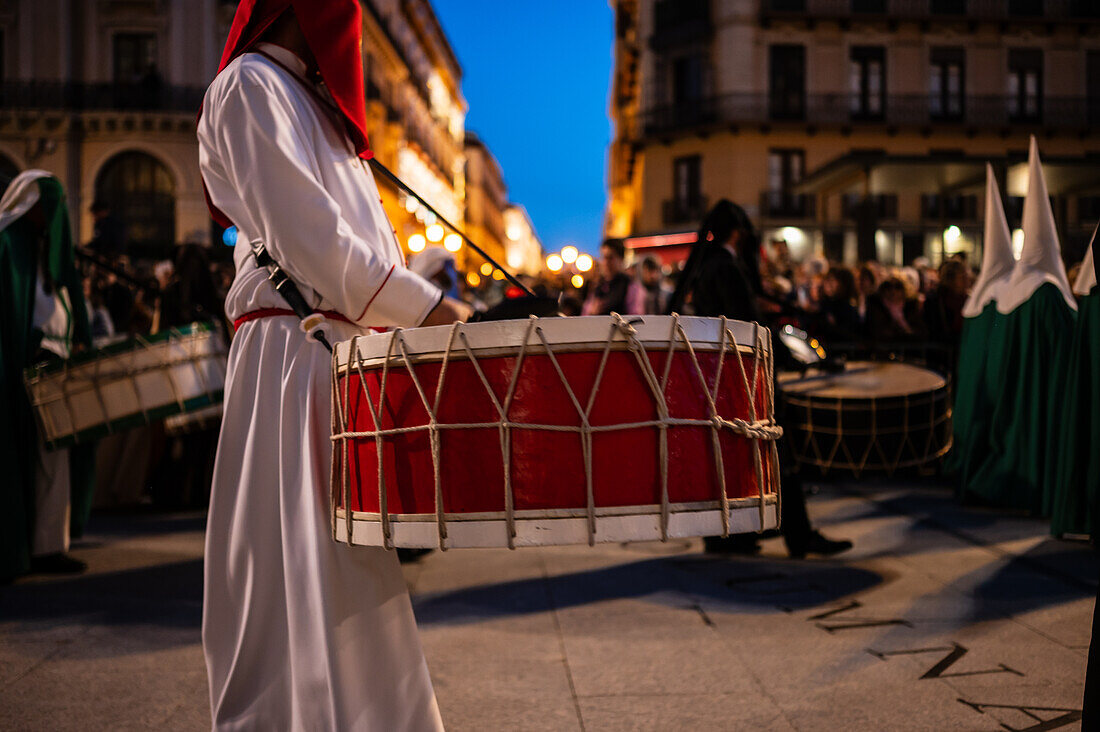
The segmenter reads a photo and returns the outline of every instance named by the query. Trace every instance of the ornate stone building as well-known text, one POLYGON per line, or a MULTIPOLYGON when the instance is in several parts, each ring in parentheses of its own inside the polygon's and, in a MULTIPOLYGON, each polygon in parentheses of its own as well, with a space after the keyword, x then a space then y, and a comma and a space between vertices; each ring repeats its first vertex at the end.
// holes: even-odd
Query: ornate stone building
MULTIPOLYGON (((214 74, 237 3, 224 0, 0 0, 0 177, 9 178, 23 168, 43 168, 58 176, 67 187, 77 240, 84 243, 92 236, 91 202, 105 199, 126 226, 131 255, 152 258, 163 256, 179 240, 216 242, 220 234, 209 221, 199 174, 195 121, 204 90, 214 74)), ((442 215, 460 227, 467 220, 465 102, 461 90, 462 70, 428 0, 363 0, 363 62, 371 144, 379 160, 427 198, 442 215)), ((380 181, 384 204, 403 244, 430 230, 431 216, 380 181)), ((500 221, 508 201, 492 196, 485 216, 500 221)))
POLYGON ((680 256, 707 208, 724 196, 743 205, 768 238, 785 238, 796 255, 822 254, 847 261, 874 258, 891 263, 980 249, 980 200, 986 159, 993 162, 1008 198, 1010 224, 1018 227, 1029 134, 1037 134, 1067 254, 1077 256, 1100 215, 1100 113, 1100 4, 1075 0, 611 0, 617 14, 611 106, 617 132, 611 149, 606 233, 672 258, 680 256))

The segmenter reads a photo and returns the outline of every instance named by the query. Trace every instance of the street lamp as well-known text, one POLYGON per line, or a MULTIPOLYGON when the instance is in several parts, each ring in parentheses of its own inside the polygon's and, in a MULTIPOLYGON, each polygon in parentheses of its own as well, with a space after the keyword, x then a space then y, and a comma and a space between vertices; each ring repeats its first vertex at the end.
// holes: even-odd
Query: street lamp
POLYGON ((560 256, 565 264, 571 264, 578 260, 579 252, 576 247, 570 245, 562 248, 560 256))
POLYGON ((593 266, 593 258, 587 254, 582 254, 577 257, 575 264, 577 270, 581 272, 587 272, 591 270, 593 266))
POLYGON ((462 238, 457 234, 453 233, 448 235, 444 239, 444 248, 450 252, 457 252, 461 248, 463 243, 462 238))
POLYGON ((424 234, 417 233, 410 236, 407 243, 410 251, 415 253, 423 251, 426 246, 426 240, 424 234))
POLYGON ((546 267, 552 272, 558 272, 562 270, 564 263, 563 258, 557 254, 550 254, 546 260, 546 267))

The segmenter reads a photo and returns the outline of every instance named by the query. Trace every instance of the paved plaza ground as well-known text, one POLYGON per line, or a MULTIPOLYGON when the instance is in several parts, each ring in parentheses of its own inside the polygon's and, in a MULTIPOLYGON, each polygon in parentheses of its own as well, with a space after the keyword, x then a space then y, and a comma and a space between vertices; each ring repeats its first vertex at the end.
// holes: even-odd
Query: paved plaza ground
MULTIPOLYGON (((958 506, 947 490, 927 485, 827 485, 811 502, 811 513, 828 535, 854 539, 855 549, 833 560, 787 560, 780 540, 767 540, 760 558, 717 558, 701 554, 701 542, 435 553, 405 568, 444 721, 450 730, 1077 730, 1097 574, 1096 559, 1085 545, 1051 539, 1040 521, 958 506)), ((203 729, 209 725, 200 637, 202 517, 196 515, 94 516, 89 535, 73 552, 91 565, 87 575, 64 579, 30 578, 0 590, 0 729, 56 730, 203 729)))

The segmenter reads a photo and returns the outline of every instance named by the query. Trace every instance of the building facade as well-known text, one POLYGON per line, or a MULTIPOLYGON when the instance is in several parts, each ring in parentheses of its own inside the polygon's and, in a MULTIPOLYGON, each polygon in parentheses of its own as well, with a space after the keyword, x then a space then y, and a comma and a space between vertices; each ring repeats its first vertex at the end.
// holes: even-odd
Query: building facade
MULTIPOLYGON (((20 170, 39 167, 57 175, 67 188, 76 240, 84 243, 92 237, 91 203, 106 201, 125 226, 131 256, 160 259, 179 241, 217 242, 221 233, 210 222, 199 173, 195 118, 206 87, 214 76, 237 2, 222 0, 3 0, 0 13, 0 178, 9 179, 20 170)), ((428 0, 370 0, 362 2, 364 79, 370 141, 377 158, 425 198, 448 220, 461 226, 466 218, 466 103, 461 92, 462 70, 428 0)), ((432 228, 434 216, 379 180, 383 202, 402 244, 432 228)), ((508 202, 492 196, 486 217, 499 221, 508 202)))
POLYGON ((992 162, 1006 192, 1010 224, 1017 227, 1026 181, 1024 167, 1029 136, 1037 134, 1064 243, 1071 256, 1084 246, 1100 214, 1100 135, 1100 4, 1073 0, 611 0, 616 12, 615 66, 611 102, 616 131, 609 157, 609 198, 605 233, 671 258, 681 256, 706 210, 722 197, 741 203, 767 238, 784 238, 796 256, 823 255, 848 262, 870 259, 899 264, 925 255, 935 262, 959 250, 979 255, 985 160, 992 162))
POLYGON ((519 204, 512 204, 505 210, 504 217, 506 244, 505 242, 507 265, 515 272, 534 276, 539 274, 544 268, 543 247, 526 209, 519 204))
MULTIPOLYGON (((490 151, 476 134, 469 131, 466 135, 466 232, 468 236, 498 262, 504 263, 506 252, 505 212, 508 206, 507 188, 498 162, 490 151)), ((468 268, 477 269, 482 263, 475 253, 462 258, 468 268)))
POLYGON ((140 256, 160 256, 179 240, 209 240, 210 226, 197 165, 196 114, 206 84, 213 78, 234 7, 214 0, 196 0, 192 2, 83 0, 9 0, 0 6, 0 175, 8 179, 22 169, 42 168, 58 176, 67 189, 76 240, 86 242, 92 235, 91 205, 96 198, 109 202, 115 214, 125 222, 132 252, 140 256))

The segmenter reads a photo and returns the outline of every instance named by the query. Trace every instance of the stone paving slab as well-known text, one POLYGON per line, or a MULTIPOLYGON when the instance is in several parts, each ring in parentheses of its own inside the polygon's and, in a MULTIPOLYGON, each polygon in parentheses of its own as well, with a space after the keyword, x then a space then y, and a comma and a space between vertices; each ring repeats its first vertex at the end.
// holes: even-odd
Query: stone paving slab
MULTIPOLYGON (((781 539, 765 539, 759 558, 704 556, 699 540, 644 544, 437 552, 404 567, 441 711, 450 730, 929 730, 1076 729, 1096 587, 1096 557, 1082 545, 1050 539, 1042 521, 959 506, 948 491, 924 485, 834 485, 811 498, 811 512, 828 534, 853 538, 854 550, 833 560, 788 560, 781 539)), ((0 591, 0 729, 128 729, 201 730, 210 725, 200 644, 202 516, 95 516, 88 536, 73 552, 91 565, 88 575, 65 579, 28 578, 0 591)))

